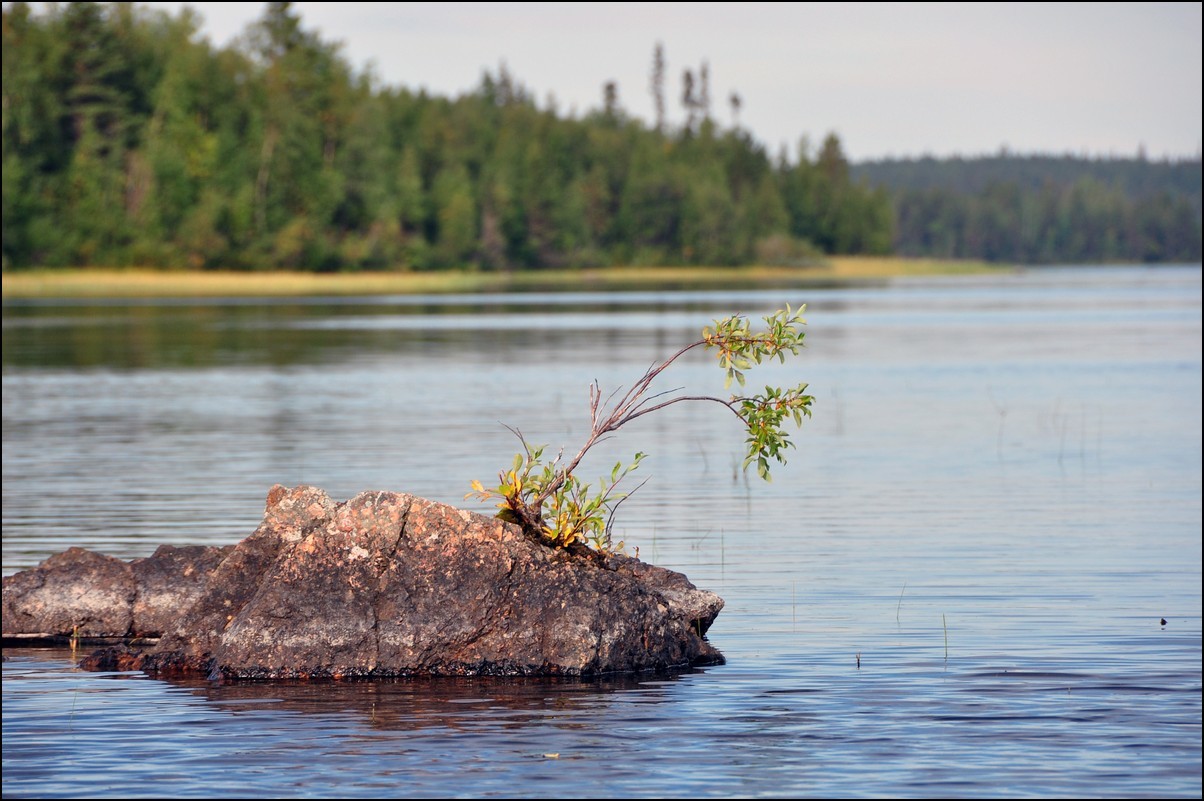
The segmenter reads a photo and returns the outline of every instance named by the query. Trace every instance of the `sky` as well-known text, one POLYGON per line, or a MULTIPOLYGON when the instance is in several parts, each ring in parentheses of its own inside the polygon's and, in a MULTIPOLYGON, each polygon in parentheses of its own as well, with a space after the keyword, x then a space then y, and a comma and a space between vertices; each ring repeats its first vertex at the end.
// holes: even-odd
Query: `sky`
MULTIPOLYGON (((502 63, 544 108, 552 97, 560 113, 582 115, 601 106, 604 83, 616 81, 622 109, 650 123, 654 115, 650 79, 653 48, 661 42, 666 56, 667 121, 678 124, 685 118, 680 101, 682 71, 708 63, 713 116, 724 126, 732 124, 731 93, 741 96, 739 123, 774 155, 785 146, 793 160, 802 136, 815 148, 828 133, 836 133, 852 161, 919 156, 976 156, 1000 152, 1102 156, 1199 157, 1201 153, 1201 3, 519 3, 355 3, 300 2, 293 4, 305 28, 342 45, 342 54, 358 71, 370 66, 380 83, 454 97, 478 88, 485 70, 496 73, 502 63)), ((187 3, 203 18, 202 33, 216 46, 228 45, 263 13, 264 3, 187 3)), ((185 3, 143 3, 175 12, 185 3)))

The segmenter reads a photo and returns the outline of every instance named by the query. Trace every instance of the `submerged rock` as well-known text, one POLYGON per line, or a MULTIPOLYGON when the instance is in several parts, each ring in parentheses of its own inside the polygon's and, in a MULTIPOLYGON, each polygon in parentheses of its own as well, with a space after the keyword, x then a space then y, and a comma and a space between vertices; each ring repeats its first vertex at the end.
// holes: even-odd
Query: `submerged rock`
POLYGON ((106 649, 83 661, 84 667, 235 678, 283 678, 434 675, 593 675, 722 662, 722 656, 703 637, 724 604, 717 595, 695 588, 684 575, 619 555, 551 549, 527 538, 516 525, 406 494, 367 491, 344 503, 335 503, 319 488, 275 486, 269 494, 264 520, 252 536, 225 550, 199 581, 203 588, 186 604, 160 591, 157 619, 140 576, 156 575, 159 588, 176 567, 162 558, 160 573, 94 554, 61 555, 4 582, 4 632, 10 635, 10 606, 15 624, 46 630, 49 622, 69 634, 82 604, 37 618, 49 595, 85 599, 96 631, 136 631, 136 620, 172 619, 154 650, 106 649), (87 565, 79 586, 68 581, 70 564, 87 565), (97 611, 107 604, 114 609, 109 617, 97 611))

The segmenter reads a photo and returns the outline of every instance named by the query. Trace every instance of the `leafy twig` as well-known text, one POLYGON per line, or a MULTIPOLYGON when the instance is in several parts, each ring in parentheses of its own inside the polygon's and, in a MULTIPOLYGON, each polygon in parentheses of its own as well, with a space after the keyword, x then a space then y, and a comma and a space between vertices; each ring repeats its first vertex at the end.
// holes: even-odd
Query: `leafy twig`
POLYGON ((558 548, 585 541, 604 551, 612 551, 611 532, 615 510, 632 492, 617 492, 616 487, 638 466, 646 454, 637 453, 630 464, 616 463, 609 477, 602 477, 596 490, 579 480, 574 473, 588 452, 627 423, 675 404, 690 401, 712 402, 727 407, 747 427, 745 469, 755 462, 759 477, 770 481, 770 458, 785 464, 785 449, 794 446, 782 426, 788 418, 801 425, 803 417, 810 417, 813 399, 804 383, 788 389, 766 386, 764 394, 723 398, 706 395, 673 395, 681 388, 648 394, 654 381, 677 360, 695 348, 716 349, 719 365, 725 372, 725 390, 734 382, 745 386, 745 371, 774 357, 784 363, 787 352, 795 356, 803 345, 804 305, 796 310, 788 306, 764 318, 767 330, 754 333, 743 315, 732 315, 703 330, 701 339, 686 345, 662 362, 654 364, 624 393, 619 387, 602 400, 602 392, 596 381, 589 386, 590 433, 577 453, 562 467, 563 450, 548 463, 542 459, 546 446, 531 446, 517 429, 507 426, 521 441, 524 453, 516 454, 511 470, 499 473, 499 486, 488 489, 475 480, 468 496, 485 500, 498 499, 499 516, 521 525, 528 533, 558 548))

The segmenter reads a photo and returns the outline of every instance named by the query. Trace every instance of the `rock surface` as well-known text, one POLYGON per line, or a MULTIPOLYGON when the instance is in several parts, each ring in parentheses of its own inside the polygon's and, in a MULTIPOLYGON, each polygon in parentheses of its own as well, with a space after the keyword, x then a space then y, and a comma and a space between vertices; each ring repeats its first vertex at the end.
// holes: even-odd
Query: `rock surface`
POLYGON ((208 577, 234 546, 223 548, 195 546, 179 547, 161 545, 152 556, 127 562, 80 548, 71 548, 44 561, 40 566, 3 579, 3 637, 22 635, 104 637, 157 637, 208 588, 208 577))
POLYGON ((550 549, 527 538, 516 525, 406 494, 367 491, 344 503, 335 503, 319 488, 275 486, 269 494, 264 520, 254 534, 191 572, 203 588, 188 603, 170 597, 169 591, 185 560, 160 559, 155 570, 74 549, 4 581, 4 632, 15 626, 69 633, 86 609, 91 632, 135 631, 174 616, 154 650, 105 649, 85 660, 84 667, 235 678, 284 678, 434 675, 593 675, 722 662, 722 656, 702 637, 724 604, 716 594, 697 589, 683 575, 624 556, 550 549), (51 611, 49 597, 74 599, 62 609, 51 611), (153 575, 157 596, 145 589, 153 575), (77 584, 68 579, 77 565, 77 584))

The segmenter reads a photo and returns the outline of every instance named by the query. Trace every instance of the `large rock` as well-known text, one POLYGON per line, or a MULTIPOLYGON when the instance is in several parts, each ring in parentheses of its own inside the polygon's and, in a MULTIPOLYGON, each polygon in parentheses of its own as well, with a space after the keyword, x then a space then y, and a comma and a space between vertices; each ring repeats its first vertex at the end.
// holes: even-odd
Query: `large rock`
MULTIPOLYGON (((264 520, 254 534, 228 551, 206 577, 204 590, 166 628, 156 649, 146 652, 110 649, 87 659, 84 666, 245 678, 282 678, 423 675, 591 675, 721 662, 723 657, 702 637, 724 604, 718 596, 695 588, 683 575, 624 556, 551 549, 527 538, 516 525, 405 494, 369 491, 337 505, 319 488, 277 486, 269 494, 264 520)), ((9 632, 9 580, 5 580, 5 633, 9 632)))

